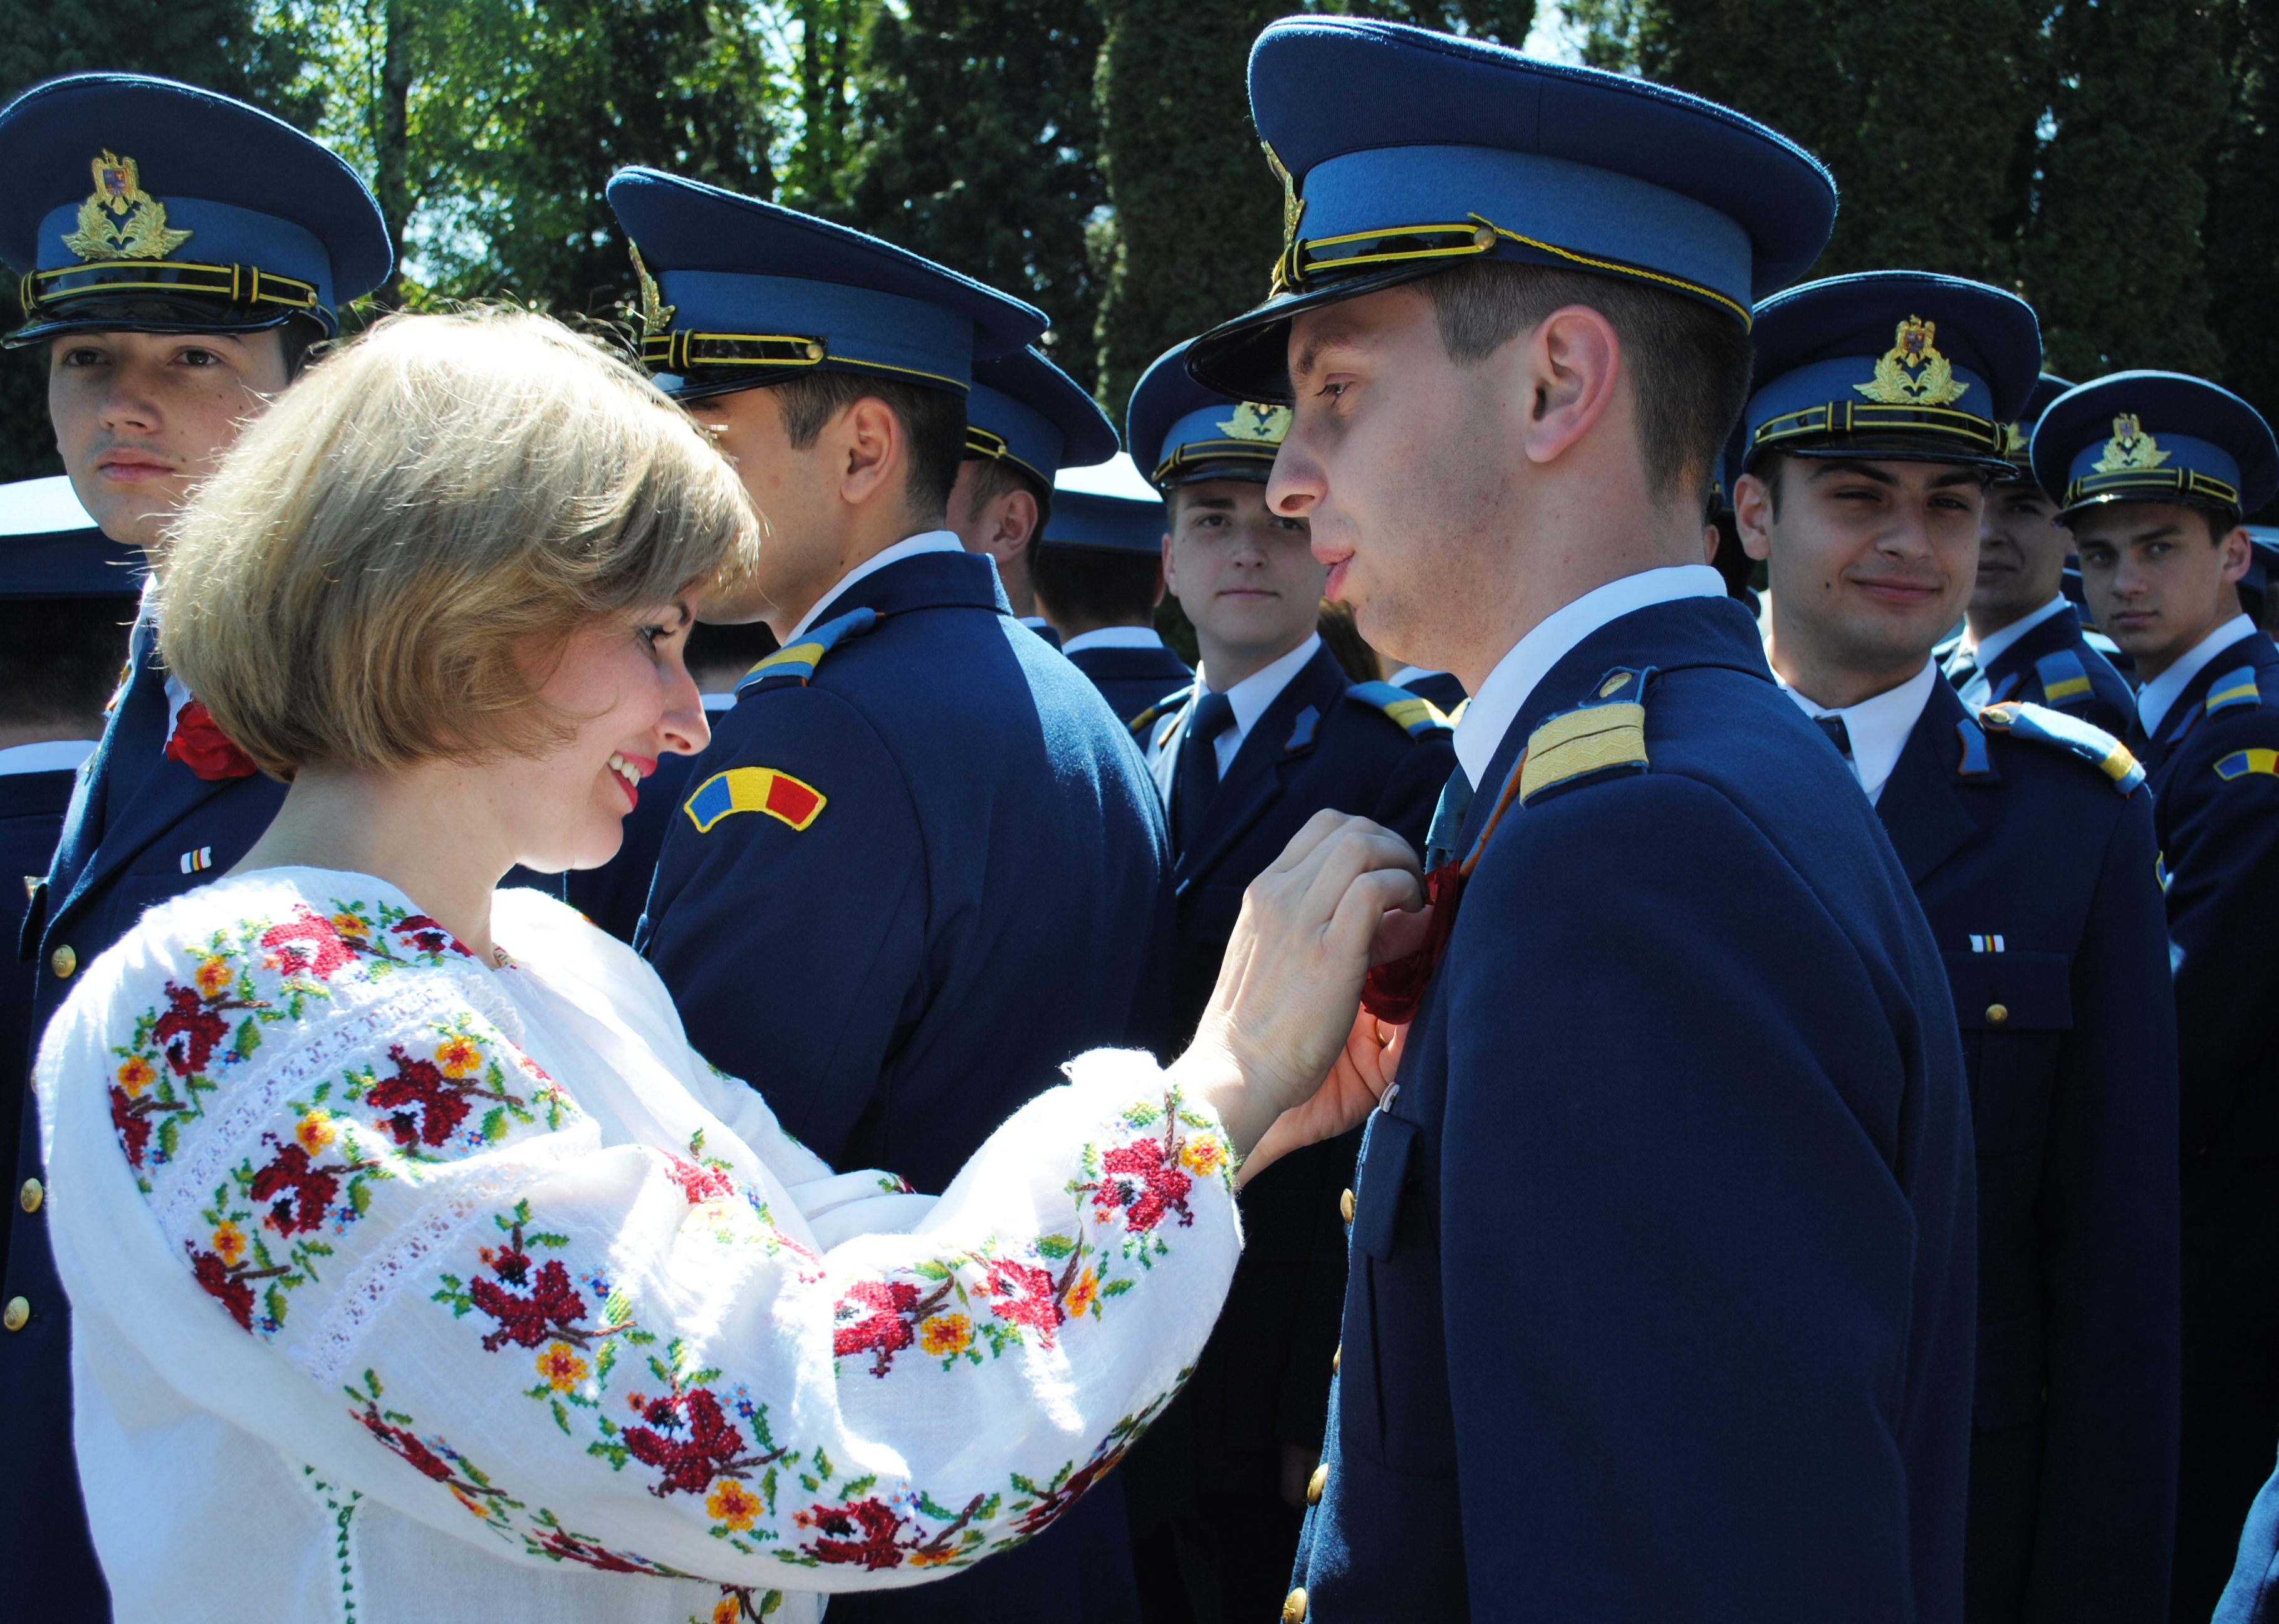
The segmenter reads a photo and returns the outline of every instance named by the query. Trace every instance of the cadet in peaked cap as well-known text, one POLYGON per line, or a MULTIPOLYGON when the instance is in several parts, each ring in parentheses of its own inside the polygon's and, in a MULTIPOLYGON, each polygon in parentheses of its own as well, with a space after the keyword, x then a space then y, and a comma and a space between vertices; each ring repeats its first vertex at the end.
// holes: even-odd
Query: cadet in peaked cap
MULTIPOLYGON (((1400 833, 1421 852, 1432 807, 1453 765, 1446 720, 1430 703, 1385 682, 1354 682, 1316 629, 1325 571, 1309 552, 1307 524, 1270 511, 1265 486, 1291 413, 1285 405, 1229 399, 1192 379, 1180 345, 1157 359, 1134 390, 1127 429, 1136 460, 1164 494, 1168 531, 1162 542, 1165 575, 1195 628, 1202 661, 1194 678, 1133 721, 1177 831, 1176 1030, 1192 1027, 1210 995, 1247 888, 1318 810, 1360 813, 1400 833)), ((1357 1142, 1353 1135, 1304 1147, 1259 1176, 1245 1190, 1246 1251, 1223 1315, 1178 1406, 1132 1459, 1131 1491, 1140 1521, 1155 1524, 1139 1547, 1144 1590, 1186 1586, 1194 1617, 1269 1617, 1288 1589, 1287 1559, 1301 1523, 1302 1486, 1316 1466, 1346 1268, 1336 1203, 1350 1180, 1357 1142), (1164 1468, 1175 1452, 1192 1457, 1183 1482, 1164 1468)))
POLYGON ((2064 590, 2064 571, 2072 548, 2071 533, 2055 522, 2059 504, 2034 480, 2027 452, 2032 431, 2046 407, 2072 385, 2045 373, 2038 379, 2020 419, 2004 425, 2005 448, 2015 475, 1997 479, 1987 488, 1982 517, 1977 589, 1972 598, 1965 632, 1936 652, 1947 678, 1973 708, 2014 700, 2062 710, 2119 738, 2129 733, 2134 713, 2134 693, 2111 657, 2119 652, 2107 638, 2087 631, 2064 590))
POLYGON ((1051 509, 1032 564, 1039 609, 1059 636, 1063 655, 1093 681, 1119 718, 1127 724, 1143 709, 1191 681, 1192 672, 1155 631, 1154 616, 1163 597, 1163 545, 1166 524, 1163 501, 1121 451, 1103 464, 1061 472, 1055 485, 1051 509))
MULTIPOLYGON (((110 73, 73 75, 32 88, 0 111, 0 257, 17 275, 27 320, 4 340, 10 347, 46 346, 51 418, 72 486, 109 541, 148 549, 242 428, 299 370, 310 344, 336 332, 338 308, 382 282, 393 261, 379 208, 349 166, 301 132, 240 102, 162 78, 110 73)), ((146 613, 135 621, 127 682, 80 778, 49 873, 29 900, 21 940, 35 962, 34 1031, 60 1005, 73 975, 119 937, 142 910, 230 868, 266 827, 285 792, 256 771, 156 660, 156 625, 146 613)), ((23 1133, 17 1150, 18 1204, 0 1300, 21 1306, 21 1328, 0 1337, 0 1430, 15 1465, 0 1493, 0 1567, 13 1576, 12 1600, 32 1615, 61 1620, 108 1618, 108 1599, 83 1523, 69 1437, 68 1316, 32 1184, 41 1176, 36 1131, 23 1133)))
POLYGON ((990 555, 997 566, 1000 581, 1021 623, 1058 647, 1060 636, 1035 610, 1032 575, 1060 469, 1097 466, 1120 451, 1114 425, 1089 394, 1032 348, 995 360, 976 363, 974 385, 967 399, 967 452, 949 502, 948 522, 969 551, 990 555))
MULTIPOLYGON (((1168 863, 1160 810, 1132 743, 1082 675, 1016 620, 990 560, 969 554, 944 517, 970 447, 966 397, 980 367, 1022 351, 1046 326, 1029 306, 865 234, 699 183, 639 168, 615 176, 608 197, 640 257, 645 352, 656 379, 714 429, 771 525, 752 601, 705 605, 717 619, 765 618, 784 646, 753 666, 696 763, 664 843, 638 941, 673 995, 694 1045, 725 1071, 754 1080, 787 1128, 836 1165, 890 1153, 920 1190, 939 1191, 997 1122, 1056 1080, 1060 1062, 1090 1047, 1125 1043, 1158 972, 1151 958, 1168 863)), ((1122 1620, 1136 1608, 1119 1485, 1112 1477, 1037 1542, 938 1584, 835 1599, 833 1620, 1000 1618, 1004 1590, 1070 1597, 1075 1617, 1122 1620)), ((995 370, 989 386, 1027 416, 995 415, 1006 451, 1031 465, 1115 449, 1095 407, 1026 394, 1043 373, 1016 361, 1024 402, 995 370)))
MULTIPOLYGON (((1756 312, 1760 372, 1744 416, 1753 451, 1737 491, 1740 535, 1772 578, 1769 658, 1801 712, 1816 719, 1872 801, 1929 921, 1965 1039, 1977 1165, 1978 1323, 1965 1558, 1966 1616, 1974 1620, 2158 1618, 2165 1603, 2175 1443, 2175 1056, 2150 802, 2142 770, 2117 739, 2070 715, 2011 697, 1978 709, 1942 680, 1934 647, 1979 586, 1983 484, 2013 478, 2009 424, 2035 390, 2042 343, 2031 310, 1999 288, 1922 272, 1869 272, 1814 283, 1776 296, 1756 312)), ((2050 600, 2063 540, 2037 555, 2050 600)))
POLYGON ((2279 931, 2267 903, 2279 880, 2279 653, 2241 609, 2236 588, 2252 559, 2242 519, 2279 490, 2279 445, 2255 409, 2214 384, 2175 373, 2119 372, 2069 390, 2046 410, 2032 440, 2032 466, 2072 530, 2088 594, 2101 626, 2138 664, 2134 741, 2150 772, 2163 876, 2179 1050, 2183 1214, 2183 1413, 2171 1617, 2190 1618, 2211 1610, 2231 1568, 2240 1527, 2279 1441, 2279 1383, 2267 1356, 2269 1327, 2279 1319, 2279 1266, 2267 1243, 2271 1213, 2279 1210, 2279 1092, 2267 1061, 2279 1030, 2279 931))
POLYGON ((1251 54, 1252 112, 1285 182, 1285 244, 1266 303, 1196 341, 1189 370, 1217 388, 1295 408, 1267 490, 1275 513, 1311 519, 1314 548, 1370 642, 1452 670, 1469 693, 1429 847, 1438 945, 1377 974, 1369 1007, 1399 1047, 1399 1088, 1371 1117, 1348 1205, 1352 1265, 1327 1446, 1282 1617, 1321 1621, 1534 1610, 1547 1617, 1959 1617, 1975 1290, 1968 1100, 1945 975, 1905 875, 1841 761, 1770 678, 1756 626, 1703 558, 1703 499, 1746 385, 1751 307, 1802 273, 1826 244, 1835 188, 1811 157, 1749 119, 1663 87, 1382 22, 1297 17, 1270 25, 1251 54))

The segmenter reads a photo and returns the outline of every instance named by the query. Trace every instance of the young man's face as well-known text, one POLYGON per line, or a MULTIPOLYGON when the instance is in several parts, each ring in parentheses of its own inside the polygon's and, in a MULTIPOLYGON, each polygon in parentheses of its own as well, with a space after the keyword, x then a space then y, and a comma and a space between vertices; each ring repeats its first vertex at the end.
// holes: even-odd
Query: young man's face
POLYGON ((832 439, 827 433, 806 451, 792 448, 783 420, 779 399, 772 389, 757 387, 686 402, 688 411, 710 433, 736 470, 763 523, 764 535, 749 602, 713 605, 711 617, 726 620, 762 612, 780 636, 806 608, 839 579, 852 564, 840 563, 836 483, 824 464, 823 448, 832 439), (793 605, 786 624, 776 625, 777 610, 793 605))
POLYGON ((188 501, 196 484, 212 472, 248 423, 288 384, 281 333, 273 329, 240 334, 103 332, 61 336, 50 341, 49 402, 58 448, 79 499, 104 532, 116 540, 150 548, 162 540, 165 525, 188 501))
POLYGON ((2072 534, 2054 522, 2058 506, 2037 486, 2027 481, 2006 481, 1992 485, 1985 491, 1980 523, 1980 546, 1975 590, 1968 607, 1974 624, 1991 632, 2042 607, 2060 594, 2064 560, 2072 548, 2072 534))
POLYGON ((2235 586, 2251 563, 2251 545, 2245 532, 2236 525, 2214 539, 2207 511, 2179 503, 2123 502, 2093 506, 2073 516, 2072 534, 2080 559, 2085 595, 2099 629, 2135 659, 2148 678, 2189 652, 2209 632, 2240 612, 2235 586))
POLYGON ((1274 511, 1310 521, 1314 555, 1328 570, 1328 595, 1353 605, 1358 628, 1370 642, 1439 664, 1452 639, 1493 617, 1493 610, 1450 590, 1451 584, 1477 578, 1512 525, 1508 500, 1515 436, 1508 425, 1509 369, 1523 347, 1511 343, 1484 360, 1460 368, 1447 355, 1431 302, 1415 288, 1398 287, 1301 313, 1293 322, 1289 349, 1296 407, 1267 492, 1274 511))
POLYGON ((1737 485, 1737 517, 1745 547, 1753 557, 1769 560, 1776 656, 1793 681, 1795 666, 1892 686, 1920 670, 1930 652, 1957 620, 1975 585, 1983 476, 1969 466, 1930 463, 1785 456, 1769 471, 1779 483, 1776 517, 1773 488, 1760 473, 1745 474, 1737 485))
POLYGON ((1231 479, 1201 481, 1175 488, 1170 497, 1164 563, 1167 583, 1204 643, 1207 667, 1213 644, 1247 663, 1268 661, 1298 646, 1315 627, 1327 571, 1313 557, 1306 522, 1269 511, 1265 486, 1255 481, 1231 479))

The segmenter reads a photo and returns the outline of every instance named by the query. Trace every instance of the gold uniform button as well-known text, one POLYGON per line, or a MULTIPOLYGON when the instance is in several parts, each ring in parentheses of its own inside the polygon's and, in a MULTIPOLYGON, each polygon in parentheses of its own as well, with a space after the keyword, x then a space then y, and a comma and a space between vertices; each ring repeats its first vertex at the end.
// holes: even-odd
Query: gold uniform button
POLYGON ((1341 1344, 1333 1351, 1332 1364, 1332 1370, 1333 1375, 1338 1373, 1341 1359, 1341 1344))
POLYGON ((9 1299, 4 1310, 0 1310, 0 1323, 10 1332, 20 1330, 27 1323, 31 1314, 30 1306, 27 1298, 20 1295, 9 1299))
POLYGON ((58 946, 51 954, 50 962, 53 973, 59 978, 69 978, 75 971, 78 966, 77 954, 73 947, 67 944, 58 946))
POLYGON ((1302 1587, 1293 1588, 1285 1599, 1281 1611, 1282 1624, 1302 1624, 1308 1615, 1308 1599, 1306 1590, 1302 1587))
POLYGON ((42 1183, 36 1177, 26 1179, 19 1191, 19 1203, 23 1211, 28 1214, 36 1213, 43 1203, 44 1192, 42 1183))
POLYGON ((1327 1467, 1324 1463, 1317 1466, 1310 1476, 1306 1488, 1306 1501, 1310 1505, 1319 1504, 1325 1489, 1329 1473, 1327 1467))
POLYGON ((1990 1005, 1985 1011, 1985 1018, 1990 1024, 1999 1025, 2006 1023, 2010 1014, 2006 1005, 1998 1002, 1990 1005))
POLYGON ((1355 1198, 1353 1191, 1348 1187, 1341 1194, 1339 1206, 1342 1218, 1346 1223, 1350 1224, 1354 1220, 1355 1209, 1355 1198))

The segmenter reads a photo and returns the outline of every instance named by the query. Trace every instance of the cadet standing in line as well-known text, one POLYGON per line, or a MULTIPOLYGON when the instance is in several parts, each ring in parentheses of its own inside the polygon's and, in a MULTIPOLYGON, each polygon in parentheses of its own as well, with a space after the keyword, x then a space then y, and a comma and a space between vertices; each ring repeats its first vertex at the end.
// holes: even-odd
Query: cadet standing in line
POLYGON ((1431 846, 1440 866, 1421 957, 1381 969, 1370 1002, 1399 1055, 1397 1088, 1370 1119, 1350 1211, 1351 1264, 1328 1447, 1282 1617, 1293 1624, 1416 1618, 1958 1620, 1976 1282, 1968 1101, 1945 974, 1905 873, 1843 762, 1771 679, 1756 627, 1703 559, 1703 498, 1748 386, 1750 308, 1808 267, 1828 239, 1835 188, 1811 157, 1750 119, 1663 87, 1373 20, 1294 17, 1268 26, 1249 62, 1253 113, 1285 181, 1285 245, 1268 303, 1195 341, 1190 367, 1219 389, 1295 402, 1267 495, 1275 513, 1310 520, 1313 548, 1370 640, 1454 671, 1470 693, 1431 846))
POLYGON ((2097 621, 2137 663, 2136 747, 2150 776, 2166 905, 2179 1053, 2182 1214, 2182 1423, 2172 1619, 2206 1618, 2229 1574, 2243 1518, 2279 1446, 2279 1089, 2271 1061, 2279 1036, 2279 653, 2241 609, 2235 586, 2249 566, 2250 542, 2238 520, 2279 491, 2279 445, 2253 408, 2215 385, 2178 374, 2120 372, 2073 389, 2048 408, 2034 437, 2033 466, 2043 488, 2060 494, 2097 621))
MULTIPOLYGON (((1127 433, 1136 459, 1166 495, 1163 571, 1196 632, 1202 659, 1194 682, 1134 720, 1176 831, 1178 915, 1174 1031, 1191 1029, 1213 986, 1247 887, 1307 820, 1325 807, 1368 816, 1422 847, 1431 809, 1453 765, 1445 719, 1428 703, 1382 682, 1354 683, 1315 629, 1326 571, 1310 553, 1306 524, 1268 510, 1265 483, 1289 410, 1218 395, 1187 376, 1183 345, 1158 359, 1133 393, 1127 433)), ((1223 1314, 1186 1391, 1130 1467, 1140 1512, 1142 1583, 1152 1621, 1269 1617, 1281 1599, 1302 1515, 1303 1487, 1317 1462, 1345 1265, 1336 1203, 1351 1174, 1357 1139, 1350 1135, 1300 1151, 1252 1181, 1242 1198, 1247 1245, 1223 1314), (1173 1457, 1190 1450, 1193 1461, 1183 1486, 1173 1457)))
MULTIPOLYGON (((335 308, 380 284, 392 261, 379 208, 349 166, 300 132, 252 108, 201 89, 140 75, 90 73, 38 85, 0 111, 0 171, 10 181, 0 211, 0 260, 23 276, 27 319, 4 343, 46 349, 50 414, 66 471, 84 506, 110 540, 150 550, 195 483, 300 369, 309 347, 336 331, 335 308)), ((155 624, 145 611, 132 634, 129 678, 74 793, 52 867, 30 900, 22 941, 35 956, 35 1032, 64 999, 73 974, 123 934, 144 909, 227 869, 257 838, 281 802, 283 786, 260 776, 157 661, 155 624)), ((29 1097, 18 1154, 0 1344, 0 1427, 12 1467, 0 1481, 0 1564, 27 1615, 52 1620, 107 1619, 108 1599, 83 1522, 70 1432, 67 1311, 31 1182, 42 1175, 29 1097)))
MULTIPOLYGON (((2003 431, 2034 382, 2042 343, 2030 307, 1991 286, 1924 273, 1886 271, 1816 281, 1758 307, 1747 472, 1738 482, 1738 523, 1751 556, 1769 560, 1774 609, 1767 655, 1792 697, 1825 731, 1875 804, 1944 954, 1971 1087, 1978 1187, 1979 1286, 1964 1615, 1975 1624, 2045 1620, 2160 1624, 2167 1608, 2176 1456, 2177 1312, 2175 1034, 2149 792, 2125 746, 2070 715, 2011 698, 1976 714, 1940 677, 1932 648, 1975 589, 1984 598, 1981 502, 2001 502, 2014 453, 2003 431)), ((2064 532, 2028 551, 2053 600, 2064 532)))
POLYGON ((2021 420, 2002 425, 2013 477, 1996 479, 1984 493, 1976 589, 1970 601, 1964 632, 1936 651, 1946 678, 1973 708, 2011 701, 2045 705, 2078 717, 2117 739, 2129 733, 2135 693, 2096 643, 2108 640, 2083 630, 2077 612, 2063 593, 2063 574, 2074 544, 2071 533, 2055 522, 2059 504, 2032 478, 2027 447, 2040 414, 2070 383, 2045 374, 2038 379, 2021 420))
POLYGON ((1125 722, 1192 680, 1193 674, 1154 630, 1154 617, 1165 592, 1162 546, 1165 527, 1163 502, 1140 477, 1121 452, 1105 468, 1082 475, 1085 488, 1072 488, 1064 478, 1055 491, 1050 525, 1032 558, 1037 607, 1060 637, 1062 653, 1093 682, 1120 719, 1125 722), (1101 487, 1112 484, 1136 486, 1145 495, 1112 494, 1101 487))
POLYGON ((996 564, 1000 584, 1018 619, 1057 648, 1062 638, 1035 607, 1034 562, 1052 510, 1055 481, 1060 469, 1096 466, 1118 453, 1115 425, 1085 390, 1034 349, 1025 348, 1001 357, 974 362, 974 381, 966 399, 967 431, 965 455, 949 499, 945 521, 969 552, 987 554, 996 564))
MULTIPOLYGON (((761 1089, 786 1128, 836 1166, 894 1165, 924 1191, 939 1191, 998 1122, 1057 1080, 1059 1064, 1089 1047, 1125 1041, 1150 989, 1167 858, 1161 815, 1132 744, 1084 677, 1016 621, 989 561, 968 554, 942 518, 968 443, 963 400, 975 361, 1013 352, 1040 334, 1045 318, 1025 305, 863 234, 692 181, 636 168, 610 181, 610 203, 644 260, 645 349, 659 380, 713 430, 771 526, 753 603, 785 644, 745 678, 665 838, 641 936, 701 1053, 761 1089)), ((1120 1489, 1113 1476, 1040 1540, 993 1567, 914 1593, 882 1592, 833 1602, 833 1620, 1001 1617, 1001 1590, 1069 1598, 1073 1617, 1119 1620, 1135 1611, 1120 1489)))

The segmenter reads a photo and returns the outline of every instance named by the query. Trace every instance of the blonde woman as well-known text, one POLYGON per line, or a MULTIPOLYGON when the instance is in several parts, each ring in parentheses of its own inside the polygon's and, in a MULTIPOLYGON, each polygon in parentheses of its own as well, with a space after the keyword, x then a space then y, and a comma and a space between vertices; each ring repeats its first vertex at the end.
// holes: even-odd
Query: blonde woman
MULTIPOLYGON (((318 369, 253 428, 185 517, 165 566, 164 655, 234 739, 290 789, 276 823, 229 877, 158 908, 90 968, 46 1036, 37 1068, 59 1264, 76 1313, 77 1444, 95 1535, 120 1617, 178 1620, 812 1620, 830 1591, 917 1583, 969 1565, 1046 1527, 1110 1465, 1174 1390, 1205 1338, 1239 1250, 1233 1171, 1355 1122, 1385 1084, 1385 1054, 1355 1026, 1355 999, 1382 915, 1416 900, 1407 846, 1368 823, 1324 815, 1259 885, 1198 1044, 1169 1069, 1133 1053, 1090 1053, 997 1131, 939 1199, 909 1195, 887 1172, 833 1172, 782 1134, 758 1094, 703 1064, 648 968, 617 941, 538 893, 493 889, 514 862, 549 870, 605 861, 657 757, 702 747, 707 727, 679 650, 703 594, 735 598, 759 528, 733 474, 682 414, 631 371, 540 318, 395 318, 318 369)), ((722 942, 750 964, 756 1020, 796 1020, 766 1003, 768 944, 722 942)))

